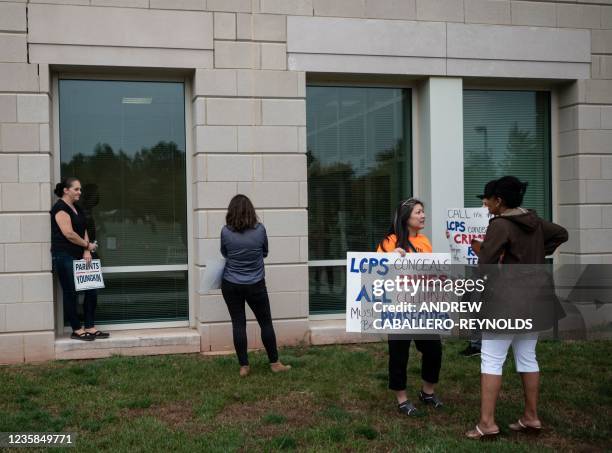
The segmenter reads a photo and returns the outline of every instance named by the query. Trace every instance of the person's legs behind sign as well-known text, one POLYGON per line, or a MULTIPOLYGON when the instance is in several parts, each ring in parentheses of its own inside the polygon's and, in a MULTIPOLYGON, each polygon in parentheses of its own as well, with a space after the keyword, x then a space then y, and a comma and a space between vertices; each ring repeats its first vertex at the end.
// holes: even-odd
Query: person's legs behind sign
POLYGON ((422 387, 419 393, 419 400, 427 405, 430 405, 435 408, 441 408, 443 404, 434 393, 434 386, 438 383, 442 360, 442 344, 440 339, 435 339, 419 340, 415 339, 415 345, 418 351, 422 353, 421 367, 422 387))
MULTIPOLYGON (((389 335, 388 343, 389 349, 389 389, 395 392, 399 411, 408 415, 420 415, 415 406, 409 401, 406 390, 407 378, 407 369, 411 340, 405 337, 394 335, 389 335)), ((421 370, 422 386, 418 396, 421 402, 436 408, 442 407, 442 403, 434 393, 434 386, 438 382, 442 356, 441 340, 437 340, 415 340, 415 345, 422 354, 421 370)))
POLYGON ((95 325, 95 312, 97 305, 97 290, 95 289, 84 291, 84 308, 83 306, 84 314, 84 325, 87 330, 94 329, 95 325))

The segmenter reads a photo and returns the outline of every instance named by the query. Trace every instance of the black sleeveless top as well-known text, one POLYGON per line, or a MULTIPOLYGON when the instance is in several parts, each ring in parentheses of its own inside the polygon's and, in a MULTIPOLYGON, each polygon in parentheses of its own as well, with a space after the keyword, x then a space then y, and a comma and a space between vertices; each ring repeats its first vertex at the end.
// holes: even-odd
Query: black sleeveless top
POLYGON ((66 203, 60 198, 52 208, 50 212, 51 218, 51 250, 52 254, 63 253, 67 253, 75 259, 82 259, 84 248, 69 241, 63 234, 56 221, 55 216, 58 212, 63 211, 67 213, 70 217, 73 231, 77 233, 81 238, 85 239, 86 223, 86 218, 82 210, 79 206, 75 205, 76 212, 66 203))

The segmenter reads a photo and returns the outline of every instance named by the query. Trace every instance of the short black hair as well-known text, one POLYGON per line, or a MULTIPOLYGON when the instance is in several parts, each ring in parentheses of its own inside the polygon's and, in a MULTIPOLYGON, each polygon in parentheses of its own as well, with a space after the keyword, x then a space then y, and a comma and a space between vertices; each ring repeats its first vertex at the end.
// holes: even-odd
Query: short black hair
POLYGON ((488 182, 487 182, 484 188, 484 193, 480 195, 477 195, 477 198, 481 199, 481 200, 485 198, 490 198, 494 195, 494 191, 497 180, 492 180, 488 182))
POLYGON ((528 184, 527 182, 522 182, 517 178, 513 176, 505 176, 496 180, 493 190, 493 195, 502 199, 506 207, 511 208, 519 207, 522 203, 528 184))

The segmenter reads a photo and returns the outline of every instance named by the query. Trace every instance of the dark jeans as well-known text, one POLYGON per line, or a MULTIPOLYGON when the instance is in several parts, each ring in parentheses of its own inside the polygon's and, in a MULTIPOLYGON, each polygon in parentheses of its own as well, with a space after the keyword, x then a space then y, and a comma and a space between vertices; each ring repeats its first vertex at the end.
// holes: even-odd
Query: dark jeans
MULTIPOLYGON (((73 271, 73 257, 64 253, 55 253, 52 258, 53 268, 59 279, 63 293, 63 302, 64 312, 74 332, 82 327, 77 312, 78 294, 75 290, 73 271)), ((84 314, 85 328, 93 328, 95 324, 94 320, 97 301, 97 290, 84 290, 84 314)))
POLYGON ((221 287, 223 296, 229 311, 232 323, 234 345, 240 366, 248 365, 245 301, 254 313, 261 330, 261 338, 267 353, 270 363, 278 362, 278 356, 275 333, 273 328, 269 302, 265 280, 260 281, 254 284, 235 284, 223 279, 221 287))
MULTIPOLYGON (((407 381, 407 368, 411 339, 390 339, 388 340, 389 352, 389 389, 397 391, 405 390, 407 381)), ((421 376, 423 380, 432 384, 438 382, 441 365, 442 355, 442 346, 440 340, 418 340, 414 340, 417 349, 422 353, 421 376)))

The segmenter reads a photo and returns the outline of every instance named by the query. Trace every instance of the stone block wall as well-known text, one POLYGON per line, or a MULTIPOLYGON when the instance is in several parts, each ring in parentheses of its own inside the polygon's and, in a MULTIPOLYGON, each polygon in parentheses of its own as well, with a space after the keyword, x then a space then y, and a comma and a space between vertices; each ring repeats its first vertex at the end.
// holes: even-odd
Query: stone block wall
POLYGON ((50 253, 50 230, 49 215, 51 192, 50 114, 49 69, 47 65, 30 64, 28 59, 26 3, 0 2, 0 363, 47 360, 53 357, 54 323, 54 311, 50 253))
MULTIPOLYGON (((246 3, 218 5, 226 11, 214 13, 214 68, 196 68, 193 98, 194 124, 194 181, 196 232, 196 263, 199 273, 205 272, 206 259, 219 257, 219 238, 229 200, 237 193, 243 193, 251 198, 268 233, 270 252, 266 262, 266 278, 278 339, 284 345, 307 340, 308 330, 307 210, 305 76, 303 72, 287 70, 286 16, 254 12, 246 3)), ((230 323, 220 290, 211 294, 198 294, 196 315, 198 329, 202 334, 201 350, 233 349, 230 323)), ((262 347, 258 329, 252 313, 248 310, 250 345, 262 347)))

